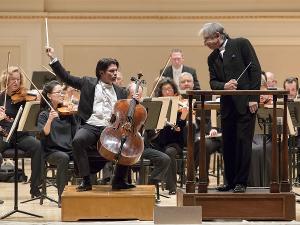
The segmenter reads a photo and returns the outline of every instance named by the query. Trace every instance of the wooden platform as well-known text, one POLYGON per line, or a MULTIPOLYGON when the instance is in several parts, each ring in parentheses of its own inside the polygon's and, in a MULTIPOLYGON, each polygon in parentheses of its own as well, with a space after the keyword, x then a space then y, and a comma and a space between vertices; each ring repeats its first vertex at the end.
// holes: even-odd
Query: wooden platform
POLYGON ((203 220, 226 219, 264 220, 296 220, 296 208, 295 195, 292 193, 269 193, 269 189, 252 189, 248 188, 246 192, 241 194, 229 192, 218 192, 214 190, 209 190, 208 193, 186 193, 184 189, 179 189, 177 193, 177 206, 190 206, 194 205, 198 206, 202 206, 202 214, 203 220))
POLYGON ((61 217, 62 221, 76 221, 82 219, 130 219, 149 220, 153 220, 153 214, 155 202, 155 186, 149 185, 140 185, 133 189, 118 191, 112 191, 110 185, 100 185, 98 186, 93 186, 93 191, 81 192, 76 192, 75 186, 67 186, 62 196, 62 204, 61 217))

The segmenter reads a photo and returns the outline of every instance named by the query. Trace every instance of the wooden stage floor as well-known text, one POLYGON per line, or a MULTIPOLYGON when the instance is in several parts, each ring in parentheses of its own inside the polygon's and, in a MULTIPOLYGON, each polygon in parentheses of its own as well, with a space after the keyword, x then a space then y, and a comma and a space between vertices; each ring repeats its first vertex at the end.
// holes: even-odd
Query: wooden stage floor
MULTIPOLYGON (((18 213, 14 214, 10 216, 4 220, 0 220, 0 225, 6 224, 11 225, 43 224, 87 224, 86 221, 72 222, 61 222, 61 209, 56 206, 58 205, 48 200, 44 200, 44 204, 42 205, 39 204, 39 199, 31 202, 23 204, 19 203, 19 209, 25 211, 37 214, 43 216, 43 218, 39 218, 33 217, 18 213)), ((13 210, 14 205, 13 198, 14 191, 14 187, 13 183, 0 183, 0 199, 4 200, 4 204, 0 205, 0 217, 13 210)), ((244 225, 251 224, 275 224, 300 224, 300 203, 296 203, 296 221, 287 222, 285 221, 280 222, 272 221, 261 221, 263 222, 255 221, 217 221, 203 222, 203 224, 213 224, 217 225, 222 224, 244 225)), ((132 225, 137 224, 154 224, 153 221, 114 221, 110 220, 108 221, 102 220, 100 221, 88 221, 95 225, 100 224, 107 224, 111 225, 120 224, 128 224, 132 225)), ((30 198, 29 191, 29 184, 19 183, 19 202, 30 198)), ((161 203, 158 204, 158 206, 176 206, 176 195, 173 195, 168 198, 161 197, 161 203)), ((57 199, 57 191, 53 186, 48 189, 48 195, 52 198, 57 199)), ((210 181, 211 187, 216 187, 216 181, 212 177, 210 181)), ((294 192, 300 193, 300 188, 294 187, 294 192)), ((161 194, 169 195, 167 191, 161 191, 161 194)), ((221 209, 215 209, 218 210, 223 210, 221 209)), ((30 173, 26 173, 27 175, 30 173)))

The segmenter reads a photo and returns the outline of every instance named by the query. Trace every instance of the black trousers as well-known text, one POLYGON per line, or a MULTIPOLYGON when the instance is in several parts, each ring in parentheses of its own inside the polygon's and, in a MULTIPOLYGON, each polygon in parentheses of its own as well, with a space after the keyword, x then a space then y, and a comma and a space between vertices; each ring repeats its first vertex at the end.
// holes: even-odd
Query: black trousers
MULTIPOLYGON (((105 127, 98 127, 87 124, 84 124, 76 133, 72 143, 73 149, 73 154, 74 160, 78 167, 80 177, 89 176, 91 172, 88 156, 88 152, 91 151, 95 150, 96 146, 101 134, 105 127)), ((117 183, 120 182, 125 182, 127 177, 128 171, 128 166, 124 166, 117 164, 115 174, 113 182, 117 183)))
MULTIPOLYGON (((35 138, 35 137, 28 135, 22 134, 24 135, 18 135, 17 142, 17 147, 25 152, 29 152, 30 153, 31 161, 31 192, 34 193, 37 189, 38 191, 38 187, 41 183, 42 165, 42 150, 40 141, 35 138)), ((10 148, 14 148, 14 144, 12 143, 8 143, 4 142, 1 137, 0 142, 0 152, 6 152, 4 151, 10 148)))
POLYGON ((149 148, 145 148, 143 154, 143 158, 150 160, 150 161, 154 166, 149 178, 150 182, 151 183, 159 182, 165 179, 165 176, 167 172, 171 161, 170 157, 166 154, 158 150, 148 147, 149 148))
POLYGON ((255 123, 255 118, 256 114, 253 114, 248 110, 246 114, 240 115, 236 110, 232 108, 232 112, 225 117, 221 119, 221 125, 223 141, 223 152, 225 175, 228 184, 234 186, 237 184, 247 185, 251 160, 252 144, 253 137, 254 133, 255 123))

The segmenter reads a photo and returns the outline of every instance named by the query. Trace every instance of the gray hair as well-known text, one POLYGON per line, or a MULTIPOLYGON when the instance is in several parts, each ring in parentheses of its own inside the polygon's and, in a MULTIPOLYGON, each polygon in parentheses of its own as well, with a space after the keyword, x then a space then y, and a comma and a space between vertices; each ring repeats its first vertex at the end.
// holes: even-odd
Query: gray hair
POLYGON ((183 76, 189 76, 194 82, 193 75, 191 73, 187 72, 182 72, 179 76, 179 82, 180 80, 183 76))
POLYGON ((229 38, 229 35, 226 33, 224 28, 222 24, 214 22, 210 23, 208 23, 204 24, 200 31, 199 30, 199 35, 203 35, 203 37, 213 37, 216 33, 220 33, 222 39, 225 40, 227 38, 229 38))

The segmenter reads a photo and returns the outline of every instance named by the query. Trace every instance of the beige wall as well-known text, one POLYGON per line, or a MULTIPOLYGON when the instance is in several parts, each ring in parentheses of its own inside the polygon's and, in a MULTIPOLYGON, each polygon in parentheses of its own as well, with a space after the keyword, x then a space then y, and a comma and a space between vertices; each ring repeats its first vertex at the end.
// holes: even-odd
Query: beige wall
POLYGON ((49 36, 50 44, 54 47, 58 56, 68 70, 77 75, 94 75, 95 66, 100 57, 116 57, 121 62, 121 69, 126 80, 138 72, 143 72, 148 83, 148 89, 151 89, 153 80, 165 63, 169 55, 170 49, 179 47, 183 49, 186 64, 196 68, 202 89, 209 89, 206 58, 210 51, 202 45, 202 40, 197 35, 202 24, 209 21, 218 21, 224 24, 228 32, 232 37, 243 36, 249 38, 256 50, 263 69, 267 71, 273 71, 281 84, 286 75, 298 75, 300 71, 297 54, 300 49, 300 15, 300 2, 294 0, 278 1, 260 0, 262 1, 246 0, 242 1, 234 0, 227 1, 221 0, 190 0, 186 1, 170 0, 141 1, 135 0, 117 0, 112 6, 111 1, 87 0, 27 0, 25 5, 23 0, 1 0, 0 11, 0 69, 6 68, 7 52, 11 51, 11 64, 20 64, 29 75, 35 70, 43 70, 41 64, 47 64, 48 60, 44 53, 45 37, 44 17, 48 16, 49 36))

